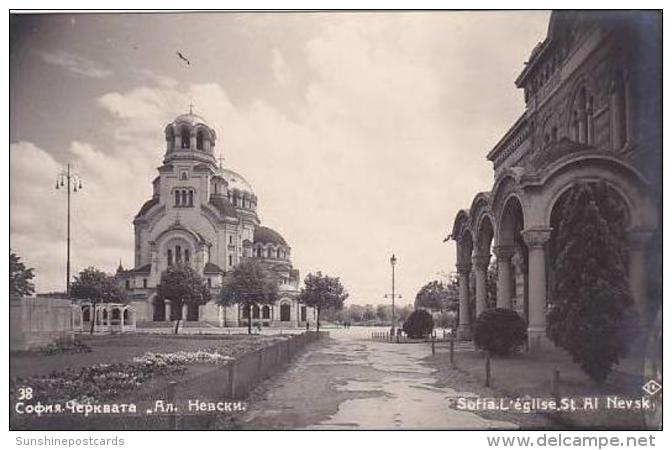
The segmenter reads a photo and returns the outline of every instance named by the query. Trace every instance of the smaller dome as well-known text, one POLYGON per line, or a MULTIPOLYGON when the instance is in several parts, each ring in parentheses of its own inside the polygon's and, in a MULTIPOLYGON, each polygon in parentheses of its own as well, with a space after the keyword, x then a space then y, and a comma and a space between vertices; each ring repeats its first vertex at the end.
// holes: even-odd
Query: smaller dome
POLYGON ((267 243, 273 244, 277 246, 289 246, 285 240, 279 233, 272 229, 267 227, 261 226, 255 227, 254 236, 254 242, 266 244, 267 243))
POLYGON ((209 128, 211 128, 205 119, 195 114, 191 113, 186 113, 177 117, 173 122, 175 124, 182 123, 186 123, 193 126, 200 124, 207 126, 209 128))
POLYGON ((251 185, 247 180, 237 173, 233 171, 228 169, 220 168, 218 170, 218 174, 227 181, 229 190, 238 190, 242 192, 246 192, 252 195, 255 195, 251 185))

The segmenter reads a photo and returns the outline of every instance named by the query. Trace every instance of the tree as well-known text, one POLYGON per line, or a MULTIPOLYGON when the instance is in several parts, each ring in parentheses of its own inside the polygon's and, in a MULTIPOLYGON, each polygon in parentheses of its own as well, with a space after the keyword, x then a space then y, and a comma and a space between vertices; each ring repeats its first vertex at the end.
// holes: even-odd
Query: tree
POLYGON ((93 334, 95 323, 95 306, 99 303, 123 303, 127 301, 126 293, 121 289, 115 277, 93 267, 88 267, 75 276, 70 287, 70 294, 72 298, 82 300, 88 300, 92 305, 90 317, 91 317, 91 324, 90 333, 93 334))
POLYGON ((325 275, 318 271, 316 274, 308 274, 304 280, 304 285, 299 295, 299 301, 308 306, 316 308, 317 312, 317 331, 319 331, 320 325, 320 314, 322 310, 332 308, 338 310, 342 309, 345 301, 349 297, 339 278, 325 275))
POLYGON ((568 351, 587 374, 597 382, 603 382, 615 364, 625 355, 628 343, 634 339, 637 318, 631 307, 633 303, 627 282, 627 265, 625 244, 623 211, 614 199, 609 199, 605 186, 584 184, 576 185, 568 192, 562 208, 555 248, 559 249, 556 261, 556 276, 554 302, 549 312, 547 326, 547 334, 552 341, 568 351))
POLYGON ((408 304, 403 306, 395 308, 395 315, 398 320, 404 323, 413 312, 414 311, 414 307, 412 305, 408 304))
POLYGON ((10 250, 10 297, 18 297, 29 296, 33 294, 35 290, 34 284, 30 281, 34 278, 33 268, 28 268, 20 261, 20 257, 10 250))
POLYGON ((364 308, 363 319, 365 321, 371 321, 375 320, 376 316, 376 308, 371 304, 366 304, 364 308))
MULTIPOLYGON (((385 304, 377 304, 376 307, 376 316, 379 321, 383 323, 390 323, 392 316, 392 309, 391 305, 385 304)), ((395 311, 395 315, 397 315, 397 311, 395 311)))
POLYGON ((433 319, 430 313, 422 309, 418 309, 413 312, 404 323, 402 329, 410 338, 422 338, 426 337, 432 333, 434 326, 433 319))
POLYGON ((450 304, 452 303, 454 291, 449 286, 440 281, 434 280, 424 285, 418 292, 415 299, 415 308, 424 308, 433 311, 442 311, 448 309, 450 304))
POLYGON ((248 259, 241 262, 230 272, 226 276, 223 282, 217 301, 218 305, 227 306, 235 304, 240 304, 246 312, 248 317, 248 334, 252 334, 252 311, 255 306, 264 305, 272 305, 278 300, 279 296, 278 284, 270 275, 266 269, 256 261, 252 259, 248 259))
POLYGON ((348 315, 348 320, 351 320, 352 322, 359 323, 363 321, 365 309, 362 305, 352 304, 347 307, 348 315))
POLYGON ((178 331, 182 308, 184 304, 194 307, 207 303, 210 299, 210 291, 203 277, 187 264, 175 264, 170 266, 162 273, 159 285, 157 287, 157 301, 171 300, 172 312, 176 312, 177 320, 175 327, 175 334, 178 331))

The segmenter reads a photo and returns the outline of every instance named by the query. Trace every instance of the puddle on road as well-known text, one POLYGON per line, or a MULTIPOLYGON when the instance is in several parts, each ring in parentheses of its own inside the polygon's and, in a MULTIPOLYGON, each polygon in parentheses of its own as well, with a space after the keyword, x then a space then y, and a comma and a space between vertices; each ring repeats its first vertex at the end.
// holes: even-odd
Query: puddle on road
POLYGON ((518 429, 517 425, 508 422, 488 420, 470 412, 460 411, 449 408, 450 401, 462 394, 452 389, 428 386, 436 380, 429 378, 412 379, 393 377, 378 382, 350 381, 337 389, 351 392, 360 391, 377 391, 385 394, 377 397, 347 400, 341 403, 337 412, 327 420, 308 428, 313 429, 333 429, 337 428, 364 429, 518 429))

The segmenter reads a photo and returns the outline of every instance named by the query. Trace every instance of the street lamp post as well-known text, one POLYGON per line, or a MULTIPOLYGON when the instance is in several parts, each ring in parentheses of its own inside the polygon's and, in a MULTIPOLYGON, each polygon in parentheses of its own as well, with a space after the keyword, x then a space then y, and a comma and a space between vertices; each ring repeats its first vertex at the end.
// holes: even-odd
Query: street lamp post
POLYGON ((56 189, 66 189, 67 199, 67 227, 66 272, 66 296, 70 297, 70 245, 71 241, 70 232, 70 208, 71 202, 70 200, 71 192, 76 192, 82 189, 82 177, 71 171, 71 166, 68 162, 66 169, 61 171, 57 176, 56 185, 56 189))
POLYGON ((395 294, 395 266, 397 262, 397 257, 393 254, 390 259, 390 263, 392 268, 392 292, 390 295, 386 295, 383 297, 387 298, 391 297, 392 301, 392 314, 391 335, 391 339, 395 332, 396 325, 395 316, 395 298, 401 298, 401 295, 395 294))

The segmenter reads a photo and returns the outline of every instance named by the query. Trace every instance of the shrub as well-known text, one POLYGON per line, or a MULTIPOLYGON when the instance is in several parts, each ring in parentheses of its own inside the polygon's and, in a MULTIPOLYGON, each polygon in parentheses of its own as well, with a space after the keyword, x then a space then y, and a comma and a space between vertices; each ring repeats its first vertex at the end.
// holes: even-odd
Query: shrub
POLYGON ((432 315, 424 310, 415 310, 403 324, 403 331, 411 338, 422 338, 426 337, 432 333, 434 326, 432 315))
POLYGON ((476 347, 487 351, 495 355, 506 356, 518 350, 523 344, 527 338, 526 325, 524 320, 513 310, 500 308, 484 310, 476 320, 474 336, 474 342, 476 347))

